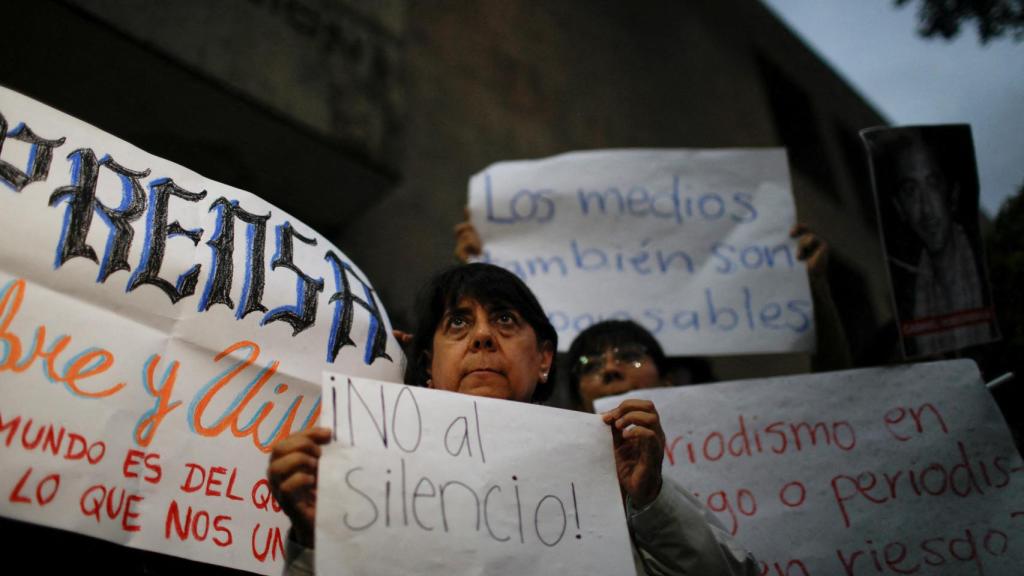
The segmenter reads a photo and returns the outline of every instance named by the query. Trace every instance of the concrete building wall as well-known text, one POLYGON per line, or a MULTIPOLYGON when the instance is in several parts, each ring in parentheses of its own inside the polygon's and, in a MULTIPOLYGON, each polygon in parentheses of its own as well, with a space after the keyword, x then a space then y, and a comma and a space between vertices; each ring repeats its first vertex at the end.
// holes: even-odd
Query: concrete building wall
MULTIPOLYGON (((756 0, 622 1, 480 0, 476 1, 240 0, 137 3, 129 0, 40 0, 17 5, 38 29, 19 28, 26 39, 45 34, 47 19, 57 19, 73 41, 28 56, 66 76, 102 59, 112 71, 96 85, 86 82, 98 73, 82 74, 81 92, 71 97, 59 82, 34 81, 31 61, 0 65, 1 81, 170 159, 265 196, 329 236, 370 275, 397 326, 409 327, 416 290, 437 268, 454 262, 452 226, 461 219, 470 175, 499 160, 542 157, 571 150, 632 147, 788 147, 798 214, 833 245, 834 290, 857 355, 869 363, 876 329, 891 317, 871 199, 857 129, 885 122, 874 110, 756 0), (235 161, 239 169, 226 171, 195 150, 205 147, 235 161), (130 67, 138 73, 126 87, 114 86, 119 71, 130 67), (181 139, 181 146, 165 146, 168 139, 181 139), (74 48, 94 54, 61 54, 74 48), (156 134, 137 128, 152 123, 156 134)), ((777 355, 716 360, 715 369, 723 379, 807 370, 807 357, 777 355)))
MULTIPOLYGON (((820 232, 834 246, 836 266, 864 279, 857 316, 870 320, 856 330, 869 333, 890 314, 876 231, 866 223, 873 210, 865 180, 856 180, 855 172, 866 169, 862 157, 844 153, 843 138, 852 138, 857 152, 856 129, 884 122, 882 118, 766 11, 757 1, 649 2, 507 2, 483 0, 470 5, 441 2, 410 3, 407 30, 407 108, 406 143, 399 187, 338 236, 338 243, 364 267, 380 288, 396 322, 407 325, 415 290, 437 267, 453 262, 451 228, 461 217, 468 176, 498 160, 540 157, 576 149, 632 147, 741 147, 785 145, 784 127, 769 93, 766 65, 804 92, 809 105, 795 121, 808 124, 796 134, 818 133, 800 159, 811 165, 792 164, 799 217, 820 232)), ((807 370, 806 357, 774 355, 717 360, 714 367, 721 378, 745 377, 807 370)))
POLYGON ((405 0, 239 0, 155 2, 140 3, 129 0, 64 0, 68 5, 110 25, 142 46, 154 48, 199 73, 211 77, 315 133, 347 145, 349 153, 368 162, 392 168, 399 153, 403 92, 401 88, 405 0))

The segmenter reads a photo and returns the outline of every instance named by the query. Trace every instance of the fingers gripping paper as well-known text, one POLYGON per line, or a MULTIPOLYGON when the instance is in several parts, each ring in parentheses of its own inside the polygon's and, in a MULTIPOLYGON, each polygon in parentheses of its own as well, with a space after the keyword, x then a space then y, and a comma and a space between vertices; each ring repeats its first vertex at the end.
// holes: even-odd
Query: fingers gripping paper
POLYGON ((345 575, 562 574, 624 575, 634 571, 612 452, 610 428, 597 416, 515 402, 483 398, 328 374, 324 382, 324 423, 334 430, 334 440, 323 451, 318 470, 316 546, 317 573, 345 575))
POLYGON ((318 382, 325 367, 382 379, 400 379, 401 351, 390 335, 389 321, 368 280, 338 249, 294 218, 248 193, 206 179, 9 90, 0 88, 0 457, 0 515, 87 534, 131 546, 268 574, 279 572, 286 523, 264 480, 268 452, 276 441, 315 422, 320 411, 318 382))
MULTIPOLYGON (((905 574, 953 575, 1018 574, 1024 563, 1024 467, 1005 426, 972 361, 957 361, 647 391, 636 395, 656 402, 668 438, 663 472, 696 493, 761 564, 761 574, 870 576, 905 574)), ((599 408, 613 406, 622 399, 600 399, 599 408)))
POLYGON ((470 214, 484 242, 482 260, 504 266, 524 279, 541 301, 559 335, 560 350, 566 350, 576 334, 600 319, 633 319, 654 333, 668 354, 705 355, 813 350, 814 340, 813 312, 806 272, 788 232, 796 220, 785 155, 781 149, 754 150, 616 150, 571 153, 536 161, 500 162, 470 179, 470 214))

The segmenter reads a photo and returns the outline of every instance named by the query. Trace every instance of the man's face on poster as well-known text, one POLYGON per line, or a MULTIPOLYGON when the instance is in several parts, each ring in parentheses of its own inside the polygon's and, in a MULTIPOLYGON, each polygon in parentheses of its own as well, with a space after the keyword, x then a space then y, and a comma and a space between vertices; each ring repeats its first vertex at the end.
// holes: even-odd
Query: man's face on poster
POLYGON ((898 159, 897 170, 897 189, 896 202, 904 219, 929 252, 938 252, 947 244, 952 228, 952 191, 943 171, 933 156, 927 149, 918 146, 903 152, 898 159))

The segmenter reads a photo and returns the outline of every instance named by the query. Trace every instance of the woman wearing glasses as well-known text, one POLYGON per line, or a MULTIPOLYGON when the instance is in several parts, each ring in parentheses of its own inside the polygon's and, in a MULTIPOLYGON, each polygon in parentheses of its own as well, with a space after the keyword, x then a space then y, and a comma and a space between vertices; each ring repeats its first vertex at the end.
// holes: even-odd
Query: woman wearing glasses
MULTIPOLYGON (((664 567, 686 565, 703 556, 719 556, 726 558, 732 574, 756 574, 756 565, 753 558, 733 544, 724 527, 691 493, 667 479, 662 480, 659 460, 656 473, 659 487, 657 496, 645 504, 640 504, 626 495, 626 511, 638 555, 648 574, 674 573, 664 567)), ((644 328, 632 321, 612 320, 598 323, 581 332, 570 346, 568 353, 570 368, 570 393, 576 406, 581 410, 593 412, 595 399, 620 394, 635 390, 672 385, 668 376, 668 360, 655 338, 644 328)), ((688 367, 692 383, 711 379, 706 364, 699 360, 688 367)), ((651 404, 647 409, 657 418, 657 410, 651 404)), ((684 574, 694 573, 685 569, 684 574)))
POLYGON ((593 413, 593 402, 598 398, 625 393, 633 390, 681 384, 692 384, 708 382, 713 380, 708 363, 702 358, 678 358, 671 362, 673 377, 669 377, 670 363, 654 336, 635 322, 623 320, 611 320, 598 323, 581 332, 572 343, 567 355, 570 361, 570 395, 576 408, 593 413))

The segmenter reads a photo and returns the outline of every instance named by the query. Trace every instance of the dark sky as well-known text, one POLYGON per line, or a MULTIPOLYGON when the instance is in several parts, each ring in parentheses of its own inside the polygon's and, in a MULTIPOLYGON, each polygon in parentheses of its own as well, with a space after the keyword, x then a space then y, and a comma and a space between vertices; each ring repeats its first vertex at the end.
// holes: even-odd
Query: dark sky
POLYGON ((917 33, 916 3, 898 10, 892 0, 763 0, 894 124, 971 123, 980 173, 982 207, 992 216, 1004 199, 1016 192, 1024 181, 1024 43, 1004 38, 982 46, 972 23, 953 41, 923 39, 917 33))

